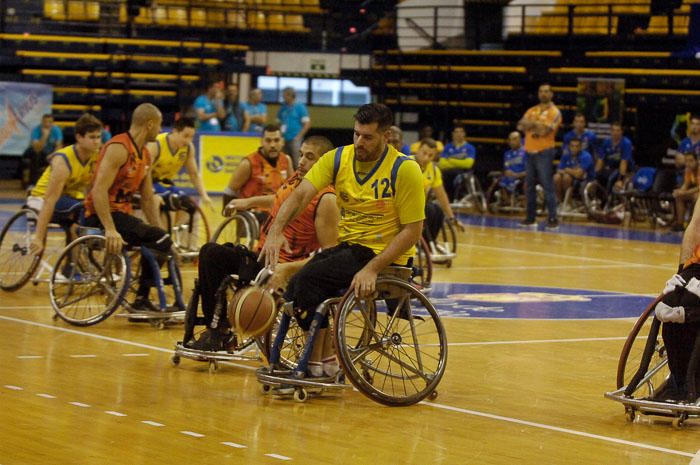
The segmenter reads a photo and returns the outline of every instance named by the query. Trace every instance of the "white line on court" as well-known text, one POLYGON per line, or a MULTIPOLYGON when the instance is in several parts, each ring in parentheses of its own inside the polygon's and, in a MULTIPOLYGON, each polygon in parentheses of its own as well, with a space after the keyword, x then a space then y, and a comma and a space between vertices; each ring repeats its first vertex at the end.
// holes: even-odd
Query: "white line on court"
POLYGON ((57 397, 52 395, 44 393, 37 393, 36 396, 48 399, 54 399, 57 397))
POLYGON ((87 408, 91 407, 91 405, 79 402, 69 402, 69 404, 79 407, 83 408, 87 408))
POLYGON ((20 355, 15 358, 22 359, 39 359, 44 358, 44 356, 38 355, 20 355))
POLYGON ((240 444, 232 442, 221 442, 222 445, 224 445, 235 448, 247 448, 247 446, 240 444))
POLYGON ((13 385, 4 385, 5 388, 12 390, 18 391, 22 391, 25 390, 21 387, 13 385))
POLYGON ((292 458, 285 456, 277 454, 271 453, 267 453, 269 454, 265 454, 265 456, 281 460, 288 461, 292 460, 292 458))
POLYGON ((671 454, 689 457, 695 457, 695 454, 677 450, 671 449, 605 436, 564 428, 508 417, 465 409, 424 401, 420 403, 426 406, 490 419, 527 426, 577 436, 634 447, 671 454))
POLYGON ((190 431, 180 431, 181 434, 186 435, 197 438, 201 438, 206 436, 203 434, 190 431))
POLYGON ((164 424, 149 420, 145 420, 141 422, 143 423, 151 426, 158 427, 162 427, 166 426, 164 424))
POLYGON ((700 450, 698 450, 698 451, 693 458, 689 464, 690 465, 700 465, 700 450))
MULTIPOLYGON (((624 440, 616 438, 579 431, 507 417, 475 411, 435 403, 421 402, 421 404, 436 408, 513 423, 583 437, 645 449, 690 457, 695 457, 695 454, 639 443, 624 440)), ((172 350, 125 340, 83 332, 67 328, 62 328, 22 319, 4 316, 0 315, 0 320, 8 321, 84 336, 117 343, 136 346, 167 353, 173 353, 172 350)), ((152 426, 166 426, 159 423, 151 421, 141 421, 152 426)), ((227 362, 227 364, 233 365, 252 370, 256 368, 227 362)), ((7 389, 24 390, 18 386, 5 385, 7 389)))
POLYGON ((145 353, 125 353, 121 355, 125 357, 142 357, 149 356, 149 354, 145 353))
POLYGON ((490 270, 545 270, 568 269, 600 269, 629 268, 643 268, 642 265, 617 264, 611 265, 573 265, 532 266, 525 265, 521 266, 512 266, 506 267, 497 265, 489 266, 481 266, 477 267, 467 266, 454 266, 450 269, 457 270, 477 271, 490 270))
POLYGON ((466 342, 448 343, 448 346, 479 346, 500 345, 523 344, 561 343, 590 342, 613 341, 626 340, 628 337, 602 337, 600 338, 582 338, 560 339, 529 340, 498 341, 470 342, 466 342))
POLYGON ((549 252, 544 252, 514 248, 510 248, 491 246, 468 244, 462 244, 458 244, 458 248, 467 248, 493 250, 515 254, 523 254, 574 260, 585 262, 597 262, 611 264, 621 264, 629 266, 641 266, 649 268, 655 268, 667 270, 670 267, 675 267, 671 262, 669 265, 652 265, 648 264, 596 258, 572 255, 568 255, 549 252))
POLYGON ((97 355, 93 354, 72 354, 74 355, 69 355, 69 357, 74 358, 97 358, 97 355))
POLYGON ((120 417, 125 417, 128 415, 123 413, 115 411, 105 411, 106 414, 115 416, 120 417))

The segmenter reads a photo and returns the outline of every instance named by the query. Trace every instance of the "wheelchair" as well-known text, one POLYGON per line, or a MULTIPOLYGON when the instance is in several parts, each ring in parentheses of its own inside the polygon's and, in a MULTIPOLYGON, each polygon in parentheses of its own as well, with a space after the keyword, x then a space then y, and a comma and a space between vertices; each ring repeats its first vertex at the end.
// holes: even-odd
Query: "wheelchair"
MULTIPOLYGON (((492 171, 487 176, 492 180, 486 194, 487 210, 493 214, 499 214, 503 213, 508 214, 525 212, 526 208, 526 194, 524 181, 520 179, 515 180, 513 192, 499 184, 500 179, 504 174, 500 171, 492 171)), ((545 210, 544 190, 540 184, 536 184, 536 207, 537 215, 544 214, 545 210)))
MULTIPOLYGON (((236 361, 258 361, 269 355, 270 337, 271 330, 263 336, 254 338, 241 338, 234 332, 232 341, 227 350, 217 351, 200 350, 187 347, 185 343, 194 338, 198 326, 203 332, 206 328, 204 316, 198 313, 200 294, 199 283, 195 280, 195 288, 187 307, 184 322, 184 338, 176 343, 174 353, 171 360, 173 366, 178 366, 182 358, 206 362, 208 363, 209 373, 215 373, 219 367, 219 362, 236 361)), ((216 304, 214 312, 214 320, 217 324, 222 319, 227 318, 227 302, 231 302, 235 293, 247 285, 247 281, 242 283, 238 275, 229 275, 223 280, 216 293, 216 304)), ((271 275, 269 269, 262 269, 251 285, 262 287, 271 275)))
POLYGON ((589 181, 581 180, 575 180, 572 185, 568 187, 564 194, 564 197, 559 207, 558 216, 562 218, 579 219, 585 219, 589 218, 585 202, 585 191, 589 181))
POLYGON ((280 319, 279 328, 270 350, 269 367, 260 368, 256 373, 264 393, 287 395, 291 392, 296 401, 305 402, 311 393, 321 393, 327 390, 347 389, 352 386, 374 401, 389 406, 409 406, 428 398, 437 399, 437 387, 444 373, 447 360, 447 343, 445 331, 437 311, 425 295, 409 281, 412 274, 411 268, 390 266, 378 276, 375 295, 370 299, 358 299, 351 288, 341 297, 328 299, 318 306, 299 357, 293 369, 282 362, 282 349, 288 329, 293 323, 292 311, 287 303, 280 319), (341 370, 335 377, 306 378, 305 374, 318 329, 324 318, 328 318, 341 370), (346 376, 352 385, 344 383, 346 376))
POLYGON ((487 212, 488 208, 487 198, 479 180, 472 171, 468 171, 459 175, 455 180, 456 187, 455 192, 455 199, 460 199, 451 204, 451 208, 464 209, 473 209, 479 213, 483 213, 487 212))
POLYGON ((211 238, 211 242, 220 244, 231 243, 244 246, 250 250, 253 250, 260 236, 260 224, 256 215, 250 211, 243 210, 239 211, 235 211, 219 225, 211 238))
MULTIPOLYGON (((429 237, 423 241, 428 244, 430 261, 435 264, 444 264, 447 268, 451 267, 453 259, 457 256, 457 235, 455 226, 445 218, 442 223, 436 238, 429 237)), ((422 249, 423 244, 419 245, 422 249)), ((428 232, 425 234, 429 236, 428 232)))
POLYGON ((210 230, 207 218, 200 206, 188 196, 169 192, 161 196, 164 202, 161 208, 161 220, 172 240, 175 249, 180 256, 187 259, 196 258, 202 244, 208 242, 210 238, 210 230))
POLYGON ((163 280, 155 252, 145 247, 125 247, 119 255, 107 254, 105 239, 99 229, 79 227, 79 237, 73 241, 61 252, 51 275, 49 285, 49 294, 52 307, 55 313, 54 319, 59 318, 74 326, 90 326, 105 320, 122 306, 127 312, 116 316, 128 317, 130 321, 147 321, 159 329, 164 327, 166 323, 182 321, 185 308, 182 298, 182 280, 175 254, 169 254, 165 257, 169 276, 163 280), (158 311, 134 309, 129 302, 135 296, 141 272, 141 260, 148 260, 153 271, 152 281, 158 293, 158 311))
POLYGON ((645 415, 654 415, 671 418, 673 427, 680 429, 689 418, 700 418, 700 399, 695 381, 700 362, 700 337, 697 338, 690 359, 687 377, 688 383, 688 399, 678 402, 664 400, 664 394, 670 375, 667 353, 660 332, 661 322, 654 317, 654 308, 661 299, 660 296, 646 308, 635 324, 624 345, 619 359, 616 380, 617 389, 606 393, 604 397, 624 404, 626 421, 633 422, 638 413, 645 415))

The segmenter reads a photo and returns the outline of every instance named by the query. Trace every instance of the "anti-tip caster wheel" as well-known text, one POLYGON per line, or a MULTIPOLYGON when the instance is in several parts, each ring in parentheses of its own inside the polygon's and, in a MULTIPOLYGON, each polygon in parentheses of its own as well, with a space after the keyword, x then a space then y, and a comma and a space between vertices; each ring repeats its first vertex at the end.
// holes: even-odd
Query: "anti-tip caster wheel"
POLYGON ((208 370, 210 374, 213 374, 217 372, 218 368, 218 362, 215 360, 210 360, 209 363, 208 370))
POLYGON ((299 389, 295 389, 293 397, 296 402, 301 402, 301 403, 305 402, 308 398, 308 394, 306 390, 303 388, 297 388, 299 389))
POLYGON ((681 429, 683 428, 685 424, 685 420, 687 419, 687 414, 682 414, 678 417, 674 417, 672 421, 672 425, 674 429, 681 429))
POLYGON ((179 365, 181 359, 179 355, 173 355, 171 358, 171 365, 175 367, 179 365))
POLYGON ((626 409, 625 414, 625 418, 628 423, 633 423, 636 417, 636 413, 634 409, 626 409))
POLYGON ((433 390, 428 396, 430 401, 437 399, 438 395, 438 391, 437 390, 433 390))
POLYGON ((263 395, 264 394, 269 394, 271 391, 272 390, 272 386, 268 384, 262 384, 260 388, 263 395))

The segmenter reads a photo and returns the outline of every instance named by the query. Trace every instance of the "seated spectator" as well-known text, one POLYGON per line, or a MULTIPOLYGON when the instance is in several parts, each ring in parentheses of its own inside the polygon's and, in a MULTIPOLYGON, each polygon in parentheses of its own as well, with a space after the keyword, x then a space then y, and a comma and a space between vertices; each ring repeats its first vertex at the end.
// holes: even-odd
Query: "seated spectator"
POLYGON ((410 147, 403 142, 403 131, 399 127, 395 126, 391 126, 390 129, 391 134, 390 135, 389 144, 393 146, 400 153, 406 155, 410 155, 410 147))
POLYGON ((105 125, 102 130, 101 137, 101 141, 102 145, 106 144, 112 137, 112 133, 111 133, 108 125, 105 125))
MULTIPOLYGON (((503 164, 504 173, 497 181, 501 187, 505 189, 509 196, 513 194, 515 190, 517 180, 525 181, 526 171, 527 154, 522 146, 522 135, 517 131, 512 131, 508 137, 508 144, 510 149, 504 152, 504 159, 503 164)), ((503 200, 507 203, 510 199, 506 198, 503 200)))
POLYGON ((437 151, 440 155, 444 150, 444 146, 442 142, 434 138, 434 132, 433 128, 429 125, 424 125, 419 131, 419 137, 417 141, 410 145, 410 155, 415 155, 419 149, 422 139, 426 138, 430 138, 435 140, 437 145, 437 151))
POLYGON ((267 124, 267 107, 265 103, 262 103, 262 91, 258 88, 250 90, 249 97, 249 101, 243 105, 244 111, 249 124, 248 128, 244 128, 244 131, 258 133, 256 134, 261 134, 264 126, 267 124))
POLYGON ((218 82, 210 83, 206 93, 201 95, 195 99, 193 106, 196 113, 196 117, 197 129, 201 131, 221 131, 221 126, 219 120, 226 117, 226 111, 223 105, 223 92, 218 82))
POLYGON ((581 143, 581 150, 594 155, 597 141, 595 132, 586 129, 586 119, 584 113, 577 113, 575 116, 572 124, 573 128, 563 136, 563 151, 567 151, 569 143, 573 138, 578 138, 581 143))
POLYGON ((444 184, 449 198, 451 202, 456 201, 455 197, 455 193, 457 189, 458 176, 472 169, 474 165, 476 156, 476 148, 466 141, 466 132, 463 126, 456 126, 452 132, 452 142, 447 144, 441 154, 438 165, 442 172, 444 184))
MULTIPOLYGON (((293 172, 292 157, 282 152, 283 142, 282 133, 278 125, 270 124, 264 128, 261 139, 261 147, 243 159, 232 175, 227 186, 224 191, 223 204, 224 209, 234 198, 246 198, 264 195, 273 195, 293 172)), ((261 209, 262 212, 270 209, 261 209)))
POLYGON ((683 231, 686 213, 695 203, 697 199, 699 190, 698 183, 698 162, 697 155, 693 152, 687 152, 685 155, 685 170, 684 179, 682 185, 673 191, 673 196, 675 200, 676 210, 676 215, 675 222, 672 226, 672 231, 683 231))
POLYGON ((32 130, 30 146, 24 154, 29 166, 29 178, 25 184, 30 185, 36 182, 46 166, 48 165, 47 157, 56 151, 63 148, 63 134, 60 128, 54 124, 54 120, 52 114, 46 114, 42 116, 41 123, 32 130))
POLYGON ((562 156, 557 171, 554 176, 555 191, 559 204, 563 201, 566 191, 572 186, 576 189, 580 188, 582 184, 595 178, 594 160, 592 156, 588 151, 582 150, 583 141, 578 138, 570 138, 568 149, 562 156))
POLYGON ((626 180, 630 177, 635 168, 635 163, 633 157, 633 147, 632 142, 628 138, 624 136, 622 126, 618 121, 611 124, 611 136, 603 141, 599 148, 599 152, 595 167, 596 177, 602 186, 606 186, 608 192, 622 189, 626 180))
POLYGON ((224 109, 226 113, 223 126, 225 131, 234 132, 246 132, 249 124, 243 108, 239 101, 239 92, 238 85, 234 83, 230 83, 227 88, 224 103, 224 109))

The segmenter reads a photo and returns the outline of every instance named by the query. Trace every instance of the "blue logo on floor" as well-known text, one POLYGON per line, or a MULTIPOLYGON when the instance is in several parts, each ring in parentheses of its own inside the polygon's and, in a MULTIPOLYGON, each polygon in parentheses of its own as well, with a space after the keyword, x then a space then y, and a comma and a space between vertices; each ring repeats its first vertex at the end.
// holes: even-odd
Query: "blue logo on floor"
POLYGON ((434 283, 430 295, 431 300, 438 310, 441 316, 450 317, 477 318, 564 319, 599 319, 637 317, 654 299, 648 296, 574 289, 451 283, 434 283))

